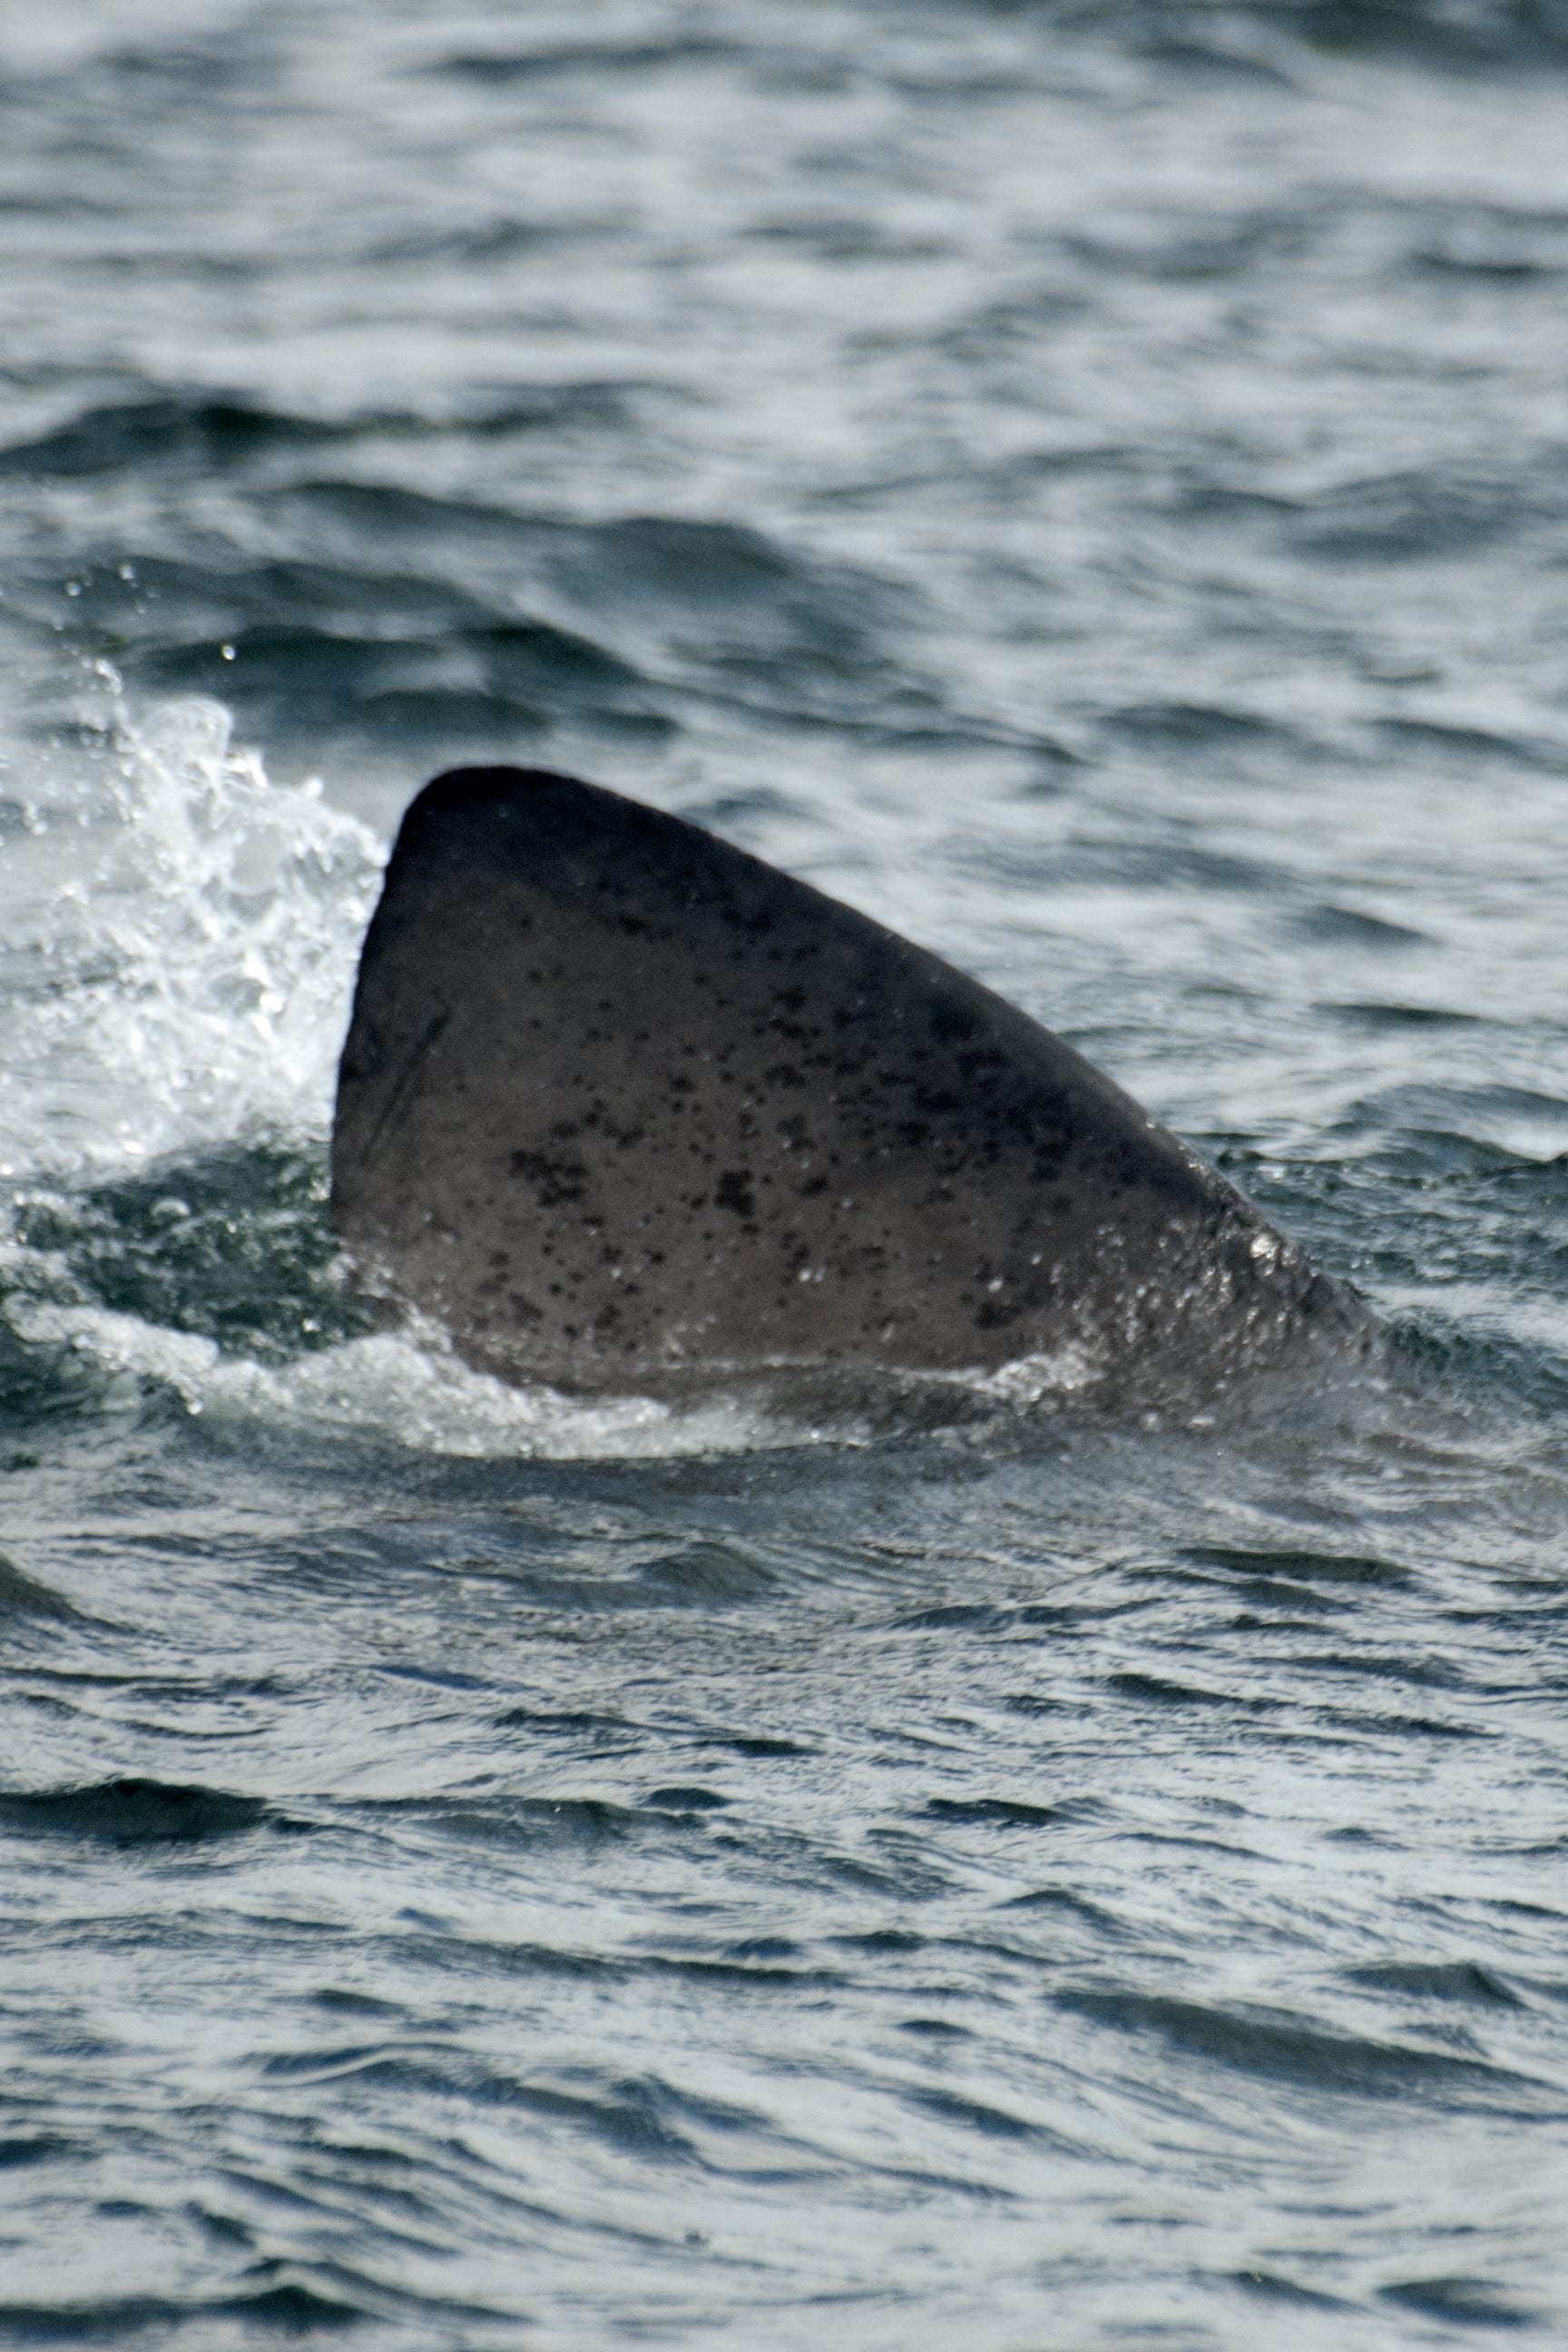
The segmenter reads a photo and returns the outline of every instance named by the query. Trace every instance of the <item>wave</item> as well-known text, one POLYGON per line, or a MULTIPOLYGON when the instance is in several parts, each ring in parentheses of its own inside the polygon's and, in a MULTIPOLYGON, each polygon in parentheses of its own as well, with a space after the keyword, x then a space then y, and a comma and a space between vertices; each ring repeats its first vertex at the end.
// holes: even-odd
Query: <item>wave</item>
MULTIPOLYGON (((1175 68, 1225 68, 1288 77, 1291 45, 1352 60, 1387 61, 1442 73, 1520 70, 1568 65, 1568 12, 1559 0, 1023 0, 1023 11, 1089 37, 1124 43, 1175 68)), ((1016 15, 1020 0, 977 0, 977 13, 1016 15)))
MULTIPOLYGON (((630 513, 597 520, 426 491, 298 462, 297 445, 321 457, 306 424, 253 418, 241 434, 230 410, 104 412, 49 441, 0 454, 0 468, 35 469, 69 512, 77 551, 65 581, 53 547, 19 546, 10 557, 6 609, 40 646, 64 645, 110 663, 138 697, 199 696, 222 704, 272 745, 374 746, 384 761, 414 744, 527 757, 551 733, 661 748, 691 721, 734 710, 813 727, 940 720, 943 701, 910 643, 924 614, 918 589, 856 564, 826 560, 756 530, 701 517, 630 513), (166 470, 181 483, 221 477, 236 494, 228 514, 195 538, 166 470)), ((493 471, 479 432, 474 456, 493 471)))
POLYGON ((76 1838, 126 1847, 201 1843, 238 1835, 263 1826, 293 1826, 261 1800, 195 1785, 176 1785, 142 1778, 126 1778, 92 1785, 28 1792, 0 1791, 0 1828, 16 1835, 76 1838))
MULTIPOLYGON (((394 405, 342 410, 297 408, 269 404, 251 394, 131 380, 124 398, 80 404, 50 425, 0 445, 0 475, 38 481, 86 479, 120 473, 255 474, 265 479, 270 461, 295 459, 321 463, 352 441, 395 442, 441 437, 458 428, 491 439, 549 430, 626 427, 639 400, 669 395, 665 388, 636 382, 577 380, 455 393, 426 410, 394 405)), ((506 251, 507 224, 489 224, 484 228, 398 249, 401 257, 444 259, 506 251)))
POLYGON ((1550 2086, 1479 2058, 1331 2031, 1285 2010, 1218 2006, 1163 1994, 1086 1988, 1064 1990, 1056 1996, 1058 2007, 1119 2032, 1159 2041, 1176 2057, 1200 2060, 1285 2084, 1300 2092, 1432 2104, 1451 2114, 1500 2105, 1507 2110, 1552 2114, 1558 2103, 1550 2086))
POLYGON ((174 465, 194 471, 228 467, 277 450, 312 446, 365 429, 365 419, 313 418, 268 407, 241 395, 226 397, 194 392, 153 393, 82 409, 43 435, 0 448, 0 474, 41 479, 75 478, 174 465))

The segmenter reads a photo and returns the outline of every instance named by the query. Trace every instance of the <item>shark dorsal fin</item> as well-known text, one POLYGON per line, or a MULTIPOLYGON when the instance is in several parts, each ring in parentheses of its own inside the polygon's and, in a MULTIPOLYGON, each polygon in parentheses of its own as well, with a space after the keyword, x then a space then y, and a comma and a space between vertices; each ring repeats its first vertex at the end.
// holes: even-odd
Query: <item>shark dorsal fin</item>
POLYGON ((684 821, 581 782, 541 771, 455 770, 426 786, 405 815, 365 944, 340 1080, 332 1156, 333 1213, 343 1239, 447 1328, 468 1360, 501 1375, 585 1388, 626 1387, 694 1368, 822 1364, 988 1372, 1020 1358, 1075 1356, 1093 1373, 1152 1346, 1225 1361, 1345 1296, 1269 1230, 1237 1192, 1072 1049, 976 982, 864 917, 684 821))

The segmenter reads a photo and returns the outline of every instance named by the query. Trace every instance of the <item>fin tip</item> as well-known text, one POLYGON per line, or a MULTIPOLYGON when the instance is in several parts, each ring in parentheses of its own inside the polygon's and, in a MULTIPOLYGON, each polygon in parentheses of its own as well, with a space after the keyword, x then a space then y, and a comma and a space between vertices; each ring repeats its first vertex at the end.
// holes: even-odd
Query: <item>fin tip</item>
POLYGON ((563 787, 584 790, 581 781, 554 772, 501 764, 455 768, 440 772, 426 784, 412 803, 406 815, 421 819, 500 805, 542 790, 563 787))

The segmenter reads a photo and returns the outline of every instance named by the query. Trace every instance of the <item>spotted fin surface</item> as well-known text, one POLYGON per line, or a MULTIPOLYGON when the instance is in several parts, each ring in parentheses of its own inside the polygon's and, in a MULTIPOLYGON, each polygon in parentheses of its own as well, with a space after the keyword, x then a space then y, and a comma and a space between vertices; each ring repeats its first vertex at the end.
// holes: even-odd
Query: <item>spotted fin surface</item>
POLYGON ((1224 1179, 1075 1052, 1015 1007, 927 951, 689 823, 581 782, 542 772, 485 767, 439 776, 407 810, 366 939, 340 1076, 332 1152, 332 1211, 342 1239, 411 1302, 445 1323, 461 1354, 503 1378, 612 1389, 708 1368, 824 1365, 988 1374, 1023 1360, 1047 1360, 1090 1380, 1152 1355, 1220 1376, 1306 1327, 1356 1328, 1358 1303, 1270 1229, 1224 1179))

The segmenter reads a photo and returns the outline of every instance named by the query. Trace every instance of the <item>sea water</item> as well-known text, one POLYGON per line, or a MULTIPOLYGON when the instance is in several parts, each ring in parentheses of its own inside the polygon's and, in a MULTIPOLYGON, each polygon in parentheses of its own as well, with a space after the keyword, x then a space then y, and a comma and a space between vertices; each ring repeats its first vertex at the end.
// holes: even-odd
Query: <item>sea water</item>
POLYGON ((752 2352, 1058 2352, 1138 2344, 1359 2352, 1568 2330, 1568 24, 1555 0, 1299 0, 1299 5, 458 0, 79 0, 0 13, 0 2341, 228 2347, 289 2338, 479 2352, 722 2342, 752 2352), (687 1404, 500 1388, 355 1284, 325 1218, 325 1139, 356 953, 400 807, 438 766, 495 757, 569 769, 698 820, 941 950, 1069 1037, 1373 1300, 1395 1334, 1392 1367, 1303 1394, 1184 1400, 1127 1423, 1078 1394, 1004 1395, 968 1419, 782 1412, 721 1391, 687 1404))

